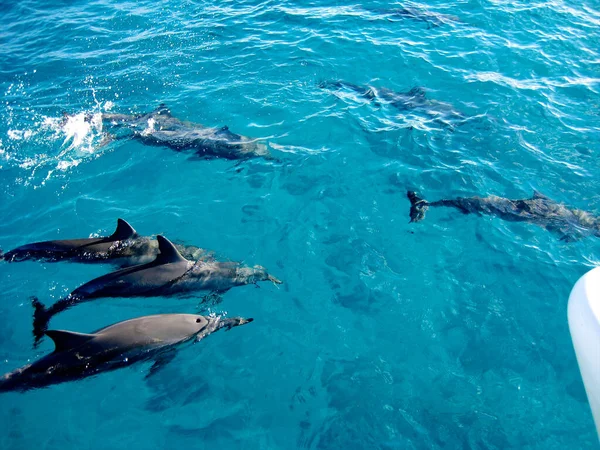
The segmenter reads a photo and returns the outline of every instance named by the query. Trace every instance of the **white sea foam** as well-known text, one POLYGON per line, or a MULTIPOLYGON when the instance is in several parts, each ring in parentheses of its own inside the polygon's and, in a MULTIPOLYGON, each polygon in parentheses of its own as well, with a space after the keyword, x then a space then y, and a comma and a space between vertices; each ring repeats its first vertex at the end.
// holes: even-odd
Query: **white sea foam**
POLYGON ((65 171, 70 168, 78 166, 80 164, 81 160, 75 159, 76 160, 66 161, 59 161, 56 168, 62 171, 65 171))
POLYGON ((147 128, 143 130, 141 134, 144 136, 148 136, 149 135, 155 131, 155 124, 156 122, 154 118, 150 118, 149 120, 148 118, 148 126, 147 128))
POLYGON ((10 129, 12 130, 8 130, 7 134, 10 139, 15 140, 26 140, 32 137, 33 133, 31 130, 16 130, 10 129))
POLYGON ((12 160, 18 167, 30 173, 24 184, 32 183, 37 184, 34 180, 42 173, 43 179, 39 185, 44 185, 47 180, 55 175, 62 174, 79 165, 87 158, 100 156, 99 149, 103 147, 106 137, 103 132, 101 111, 113 108, 112 102, 106 102, 103 106, 97 103, 92 112, 86 111, 60 117, 37 116, 29 127, 24 128, 11 121, 12 126, 7 132, 6 139, 0 149, 0 157, 7 161, 12 160), (21 148, 30 147, 35 149, 34 153, 24 157, 21 148))
POLYGON ((62 124, 61 129, 64 136, 64 140, 63 145, 67 145, 66 151, 75 149, 87 153, 93 153, 98 140, 102 133, 102 126, 101 113, 96 113, 92 115, 83 112, 70 116, 66 116, 66 121, 62 124))

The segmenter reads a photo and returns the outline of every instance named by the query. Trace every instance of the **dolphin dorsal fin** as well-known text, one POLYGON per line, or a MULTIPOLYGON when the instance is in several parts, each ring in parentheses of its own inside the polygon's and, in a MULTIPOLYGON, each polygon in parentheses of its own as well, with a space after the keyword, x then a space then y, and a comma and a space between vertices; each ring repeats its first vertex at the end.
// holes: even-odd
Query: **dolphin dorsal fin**
POLYGON ((550 198, 546 196, 538 191, 534 189, 533 194, 533 199, 548 199, 550 198))
POLYGON ((48 330, 44 333, 53 340, 55 345, 55 352, 59 352, 79 347, 95 337, 95 335, 61 330, 48 330))
POLYGON ((229 131, 229 127, 226 125, 218 129, 215 134, 220 135, 228 135, 233 134, 229 131))
POLYGON ((117 227, 115 231, 109 238, 111 240, 124 240, 132 238, 136 236, 137 234, 136 230, 127 222, 123 219, 119 218, 117 222, 117 227))
POLYGON ((159 245, 159 254, 155 261, 163 264, 180 262, 186 260, 179 252, 175 246, 168 239, 161 235, 158 235, 157 238, 159 245))
POLYGON ((422 87, 416 86, 409 90, 408 95, 409 95, 413 97, 425 97, 426 93, 424 89, 422 87))
POLYGON ((168 117, 171 117, 171 113, 166 104, 162 103, 153 111, 152 111, 151 115, 160 115, 168 117))

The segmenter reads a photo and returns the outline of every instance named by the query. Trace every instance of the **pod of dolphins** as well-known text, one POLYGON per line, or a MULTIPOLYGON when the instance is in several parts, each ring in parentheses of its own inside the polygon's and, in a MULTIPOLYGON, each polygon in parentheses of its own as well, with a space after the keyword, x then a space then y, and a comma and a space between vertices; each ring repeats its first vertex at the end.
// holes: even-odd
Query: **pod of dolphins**
MULTIPOLYGON (((53 340, 55 347, 53 352, 32 363, 0 377, 0 392, 23 391, 90 376, 143 361, 154 361, 148 375, 152 375, 175 356, 178 347, 188 342, 196 342, 222 328, 229 329, 252 322, 251 318, 208 316, 188 314, 162 314, 135 318, 114 324, 91 333, 47 329, 54 315, 81 303, 109 297, 181 296, 187 293, 204 291, 210 293, 204 298, 216 300, 231 288, 266 281, 278 284, 283 283, 260 266, 249 267, 238 263, 217 261, 211 253, 199 247, 175 244, 163 236, 140 236, 132 226, 123 219, 118 219, 114 233, 106 237, 59 240, 30 243, 0 254, 0 258, 7 262, 34 260, 49 262, 66 261, 81 263, 112 263, 119 269, 89 281, 48 307, 32 297, 34 346, 46 335, 53 340)), ((178 152, 187 152, 204 159, 244 160, 257 157, 276 160, 259 140, 233 133, 226 127, 208 127, 197 123, 185 122, 173 117, 166 105, 162 104, 153 111, 141 115, 103 113, 99 119, 108 131, 105 142, 126 139, 134 139, 146 145, 167 147, 178 152)), ((581 210, 567 207, 537 192, 530 198, 513 200, 496 196, 445 199, 429 202, 413 191, 408 191, 410 223, 422 221, 429 207, 452 207, 465 214, 473 213, 496 216, 505 220, 533 223, 557 234, 561 240, 569 242, 591 235, 600 236, 600 218, 581 210)), ((424 88, 415 87, 406 92, 396 92, 388 88, 356 85, 350 82, 331 80, 320 83, 318 87, 334 92, 346 90, 378 106, 384 104, 401 111, 411 110, 444 123, 465 121, 466 116, 449 104, 428 98, 424 88)), ((435 26, 458 21, 455 17, 423 12, 410 8, 396 8, 387 10, 368 10, 392 18, 410 18, 435 26)), ((86 121, 98 120, 97 116, 88 115, 86 121)), ((71 116, 64 114, 64 122, 68 121, 71 116)))
POLYGON ((186 342, 197 341, 222 328, 230 328, 252 322, 251 318, 229 318, 184 314, 165 314, 141 317, 118 323, 89 334, 60 330, 48 330, 48 323, 53 316, 80 303, 108 297, 138 297, 173 296, 198 291, 210 292, 205 298, 216 300, 231 288, 266 281, 281 284, 280 280, 271 275, 261 266, 248 267, 236 262, 223 262, 215 260, 208 252, 193 246, 175 245, 164 236, 158 235, 155 240, 138 234, 132 226, 123 219, 118 219, 116 231, 107 237, 44 241, 24 245, 0 255, 7 262, 38 260, 49 262, 66 261, 92 263, 112 263, 122 268, 87 282, 47 309, 36 297, 32 299, 34 310, 33 330, 35 346, 46 335, 56 344, 54 352, 26 366, 0 377, 0 392, 22 391, 89 376, 146 360, 154 361, 150 374, 172 359, 177 348, 186 342))

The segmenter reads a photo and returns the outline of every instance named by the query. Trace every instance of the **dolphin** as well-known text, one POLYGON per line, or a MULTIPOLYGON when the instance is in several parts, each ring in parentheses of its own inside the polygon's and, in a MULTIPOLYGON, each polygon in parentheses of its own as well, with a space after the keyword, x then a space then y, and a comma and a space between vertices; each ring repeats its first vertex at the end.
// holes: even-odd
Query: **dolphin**
MULTIPOLYGON (((66 260, 78 262, 110 262, 124 267, 153 261, 158 254, 158 242, 150 237, 140 236, 132 226, 120 217, 117 221, 117 227, 114 233, 107 237, 60 240, 39 242, 23 245, 0 255, 5 261, 12 262, 30 260, 44 260, 48 262, 62 261, 66 260)), ((207 254, 203 249, 192 246, 176 245, 179 251, 190 259, 199 259, 207 254)))
POLYGON ((418 222, 424 219, 427 208, 442 206, 455 208, 465 214, 474 213, 496 216, 508 221, 527 222, 535 224, 559 235, 562 241, 570 242, 591 235, 600 237, 600 218, 582 210, 571 208, 559 203, 536 191, 531 198, 513 200, 496 196, 459 198, 429 202, 419 197, 416 192, 408 191, 407 195, 411 203, 410 214, 410 222, 418 222))
POLYGON ((200 260, 195 262, 185 259, 167 238, 158 234, 159 253, 155 260, 149 263, 121 269, 89 281, 73 291, 66 297, 47 308, 35 298, 31 299, 34 309, 34 335, 37 343, 42 337, 49 321, 54 315, 80 303, 99 298, 116 297, 149 297, 173 295, 205 290, 217 293, 223 293, 234 287, 246 285, 268 280, 280 285, 281 281, 267 273, 266 268, 259 266, 249 267, 236 263, 200 260))
POLYGON ((343 81, 327 81, 319 83, 319 87, 330 90, 348 89, 357 93, 364 98, 377 104, 384 103, 389 104, 397 109, 401 111, 416 110, 420 111, 433 118, 444 121, 453 120, 463 120, 467 117, 451 105, 440 101, 427 99, 425 90, 421 87, 414 87, 405 93, 401 92, 397 92, 387 88, 379 88, 368 86, 362 86, 343 81))
POLYGON ((192 340, 197 341, 222 328, 226 329, 252 322, 254 319, 209 317, 189 314, 162 314, 136 318, 111 325, 89 334, 60 330, 49 330, 45 333, 54 341, 55 347, 54 351, 32 363, 0 377, 0 392, 23 391, 46 387, 50 385, 84 378, 130 365, 140 361, 156 361, 150 370, 149 376, 153 374, 174 357, 178 347, 192 340))
POLYGON ((387 17, 388 18, 406 18, 427 23, 428 27, 438 27, 444 24, 462 22, 457 16, 438 13, 417 8, 411 7, 400 7, 398 8, 362 8, 366 11, 387 17))
MULTIPOLYGON (((204 159, 223 158, 231 160, 240 160, 258 157, 269 159, 274 159, 270 154, 265 144, 261 143, 254 139, 236 134, 230 131, 227 126, 214 128, 195 123, 182 121, 172 116, 170 110, 162 103, 158 108, 149 113, 135 115, 108 113, 101 113, 101 123, 110 130, 115 132, 126 131, 115 137, 118 139, 133 138, 147 145, 167 147, 179 152, 186 151, 192 151, 199 157, 204 159)), ((86 120, 91 121, 94 116, 90 115, 86 120)))

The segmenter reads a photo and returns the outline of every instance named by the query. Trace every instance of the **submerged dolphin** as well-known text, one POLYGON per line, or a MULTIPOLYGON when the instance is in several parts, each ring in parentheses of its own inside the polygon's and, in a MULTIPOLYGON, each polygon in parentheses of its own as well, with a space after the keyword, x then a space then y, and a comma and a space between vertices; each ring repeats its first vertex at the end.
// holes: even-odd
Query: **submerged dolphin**
MULTIPOLYGON (((38 242, 24 245, 7 252, 0 257, 9 262, 29 260, 44 260, 50 262, 66 260, 80 262, 109 262, 124 266, 147 263, 154 260, 158 254, 158 242, 150 237, 140 236, 131 225, 122 219, 118 219, 115 232, 107 237, 60 240, 38 242)), ((176 245, 177 249, 188 258, 196 260, 207 254, 203 249, 191 246, 176 245)))
POLYGON ((45 333, 54 340, 55 351, 28 365, 0 377, 0 392, 21 391, 44 387, 54 384, 83 378, 130 365, 136 362, 146 360, 155 360, 154 364, 150 370, 150 375, 174 357, 177 347, 186 342, 193 340, 198 341, 220 328, 230 328, 252 322, 254 319, 209 317, 187 314, 163 314, 137 318, 117 323, 89 334, 58 330, 50 330, 45 333))
POLYGON ((493 215, 509 221, 528 222, 535 224, 560 235, 560 239, 569 242, 591 235, 600 237, 600 219, 587 212, 578 209, 570 208, 535 191, 532 198, 512 200, 496 196, 461 198, 429 202, 421 198, 413 191, 409 191, 407 195, 411 203, 410 214, 410 222, 417 222, 423 219, 428 208, 441 206, 448 207, 453 207, 466 214, 473 213, 493 215))
POLYGON ((157 239, 159 244, 159 254, 153 262, 122 269, 94 279, 84 284, 48 308, 44 307, 37 299, 33 298, 34 314, 34 334, 37 342, 43 335, 49 321, 54 315, 67 309, 74 305, 98 298, 115 297, 146 297, 163 296, 203 290, 222 293, 234 287, 270 280, 279 285, 281 281, 267 273, 266 269, 260 266, 249 267, 234 263, 201 260, 194 262, 185 259, 168 239, 159 235, 157 239))
POLYGON ((455 119, 463 120, 467 117, 451 105, 443 102, 427 99, 426 94, 424 89, 420 87, 414 87, 405 93, 397 92, 387 88, 377 88, 369 86, 362 86, 343 81, 326 81, 319 84, 319 87, 331 90, 348 89, 357 93, 366 99, 377 103, 381 102, 389 104, 401 111, 414 110, 418 110, 431 117, 445 121, 455 119))
POLYGON ((406 18, 427 23, 428 26, 437 27, 447 23, 460 22, 460 20, 457 16, 438 13, 417 8, 411 7, 385 8, 373 8, 365 7, 364 9, 369 12, 384 16, 388 18, 406 18))
MULTIPOLYGON (((134 115, 106 113, 101 114, 102 124, 107 126, 111 131, 117 132, 124 129, 128 131, 125 135, 117 136, 119 139, 131 137, 147 145, 165 146, 177 151, 192 151, 202 158, 223 158, 232 160, 259 157, 273 159, 267 149, 266 145, 258 142, 254 139, 236 134, 230 131, 227 126, 216 128, 207 127, 200 124, 182 121, 172 116, 169 109, 162 103, 158 108, 149 113, 134 115)), ((93 120, 91 115, 89 120, 93 120)))

